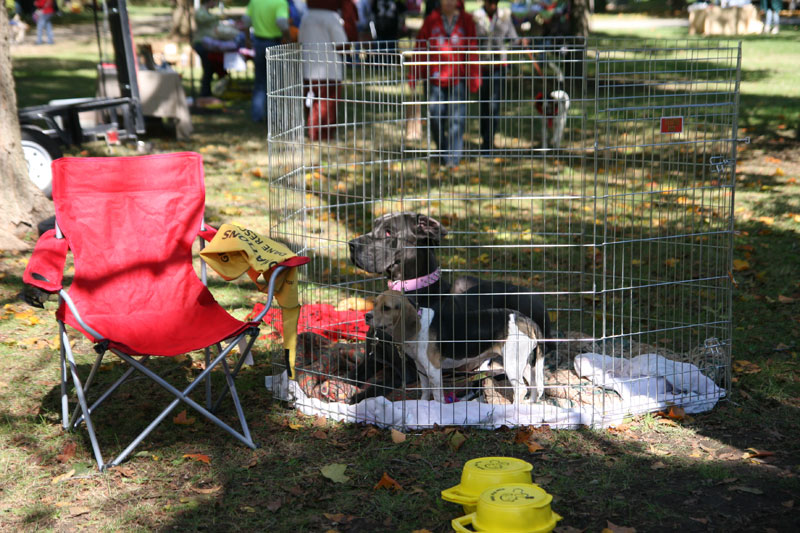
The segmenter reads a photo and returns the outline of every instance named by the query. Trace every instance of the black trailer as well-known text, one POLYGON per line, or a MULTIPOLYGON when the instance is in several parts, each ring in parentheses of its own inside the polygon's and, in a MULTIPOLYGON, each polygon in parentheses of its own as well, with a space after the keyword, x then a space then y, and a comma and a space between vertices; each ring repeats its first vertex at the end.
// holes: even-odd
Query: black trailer
MULTIPOLYGON (((145 123, 141 108, 139 91, 136 74, 136 63, 127 9, 125 0, 107 0, 100 2, 94 0, 95 24, 98 43, 102 42, 99 18, 104 17, 107 21, 113 47, 116 70, 121 97, 105 97, 83 98, 56 105, 38 105, 19 109, 23 148, 31 180, 50 197, 52 177, 50 163, 63 155, 62 147, 77 146, 84 142, 106 138, 110 141, 134 141, 145 132, 145 123), (81 125, 81 113, 90 112, 95 120, 81 125)), ((104 76, 104 69, 100 66, 97 76, 104 76)), ((105 86, 100 79, 99 87, 105 86)))

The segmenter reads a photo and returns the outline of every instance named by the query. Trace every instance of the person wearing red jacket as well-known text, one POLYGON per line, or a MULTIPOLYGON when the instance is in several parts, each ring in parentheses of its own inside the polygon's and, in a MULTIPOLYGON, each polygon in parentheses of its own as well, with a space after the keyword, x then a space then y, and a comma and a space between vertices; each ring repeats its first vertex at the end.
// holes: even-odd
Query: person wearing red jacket
POLYGON ((477 49, 476 29, 472 16, 458 8, 459 0, 441 0, 440 7, 433 10, 425 20, 418 34, 415 49, 423 52, 416 54, 409 76, 412 87, 419 81, 426 80, 428 93, 430 129, 440 155, 440 162, 452 168, 458 166, 463 152, 463 138, 466 127, 467 97, 467 86, 473 94, 480 89, 481 77, 477 54, 469 52, 477 49))
POLYGON ((53 33, 53 28, 51 20, 55 13, 55 0, 36 0, 34 4, 37 9, 35 13, 35 17, 37 25, 37 35, 36 44, 39 45, 43 44, 42 39, 43 30, 47 32, 48 44, 54 44, 53 33))

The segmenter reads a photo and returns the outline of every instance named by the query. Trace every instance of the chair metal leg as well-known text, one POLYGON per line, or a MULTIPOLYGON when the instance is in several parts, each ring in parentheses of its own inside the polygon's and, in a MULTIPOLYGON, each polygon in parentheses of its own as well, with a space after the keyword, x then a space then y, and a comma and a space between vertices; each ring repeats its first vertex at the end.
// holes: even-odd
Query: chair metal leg
MULTIPOLYGON (((206 408, 213 411, 212 406, 212 395, 211 378, 210 374, 205 378, 206 400, 206 408)), ((210 347, 206 347, 204 350, 205 362, 205 368, 208 368, 210 363, 210 347)), ((206 264, 203 262, 204 266, 206 264)))
POLYGON ((61 376, 61 399, 62 421, 62 428, 67 431, 70 427, 69 420, 69 402, 67 392, 67 383, 68 377, 67 370, 65 345, 69 346, 69 340, 63 322, 58 321, 59 329, 60 366, 61 376))
MULTIPOLYGON (((89 408, 90 414, 94 412, 98 407, 126 381, 135 370, 132 366, 125 371, 122 376, 109 387, 89 408)), ((77 427, 83 420, 83 414, 72 423, 71 427, 77 427)), ((144 364, 150 357, 149 355, 143 357, 140 363, 144 364)))
POLYGON ((83 413, 96 461, 100 470, 104 470, 106 466, 103 461, 93 424, 89 413, 87 403, 84 394, 84 389, 78 376, 77 368, 68 339, 65 331, 62 336, 62 341, 64 341, 64 346, 70 367, 73 382, 81 409, 83 413))
POLYGON ((235 386, 234 380, 227 363, 226 359, 222 359, 221 363, 224 369, 228 388, 230 390, 237 415, 239 419, 243 434, 251 443, 252 440, 243 410, 241 406, 235 386))
MULTIPOLYGON (((85 395, 88 390, 91 386, 97 371, 103 359, 104 354, 98 354, 98 355, 85 382, 83 391, 85 395)), ((75 422, 78 416, 80 410, 80 406, 76 405, 71 416, 69 425, 71 428, 75 426, 75 422)), ((91 407, 90 410, 91 413, 91 407)))
MULTIPOLYGON (((232 376, 235 380, 247 356, 251 351, 254 343, 257 337, 257 331, 250 335, 250 340, 249 340, 245 351, 241 354, 236 364, 232 373, 232 376)), ((226 381, 225 388, 220 393, 211 411, 214 412, 218 409, 221 403, 229 391, 229 387, 226 381)), ((231 345, 238 343, 239 341, 245 333, 243 333, 231 342, 231 345)))

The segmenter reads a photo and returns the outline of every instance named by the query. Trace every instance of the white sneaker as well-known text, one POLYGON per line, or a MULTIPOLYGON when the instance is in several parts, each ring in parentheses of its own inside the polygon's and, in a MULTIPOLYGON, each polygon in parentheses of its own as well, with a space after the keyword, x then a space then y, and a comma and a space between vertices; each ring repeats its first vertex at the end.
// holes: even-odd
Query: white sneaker
POLYGON ((778 26, 774 26, 770 31, 771 34, 777 34, 779 33, 779 29, 778 26))

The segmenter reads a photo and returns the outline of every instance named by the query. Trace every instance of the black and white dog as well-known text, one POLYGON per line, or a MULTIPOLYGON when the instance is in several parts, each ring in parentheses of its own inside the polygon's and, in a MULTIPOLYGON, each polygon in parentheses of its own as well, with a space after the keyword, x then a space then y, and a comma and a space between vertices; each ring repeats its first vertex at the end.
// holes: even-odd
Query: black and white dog
POLYGON ((489 309, 455 314, 437 309, 418 308, 399 291, 387 290, 377 297, 374 309, 366 315, 367 325, 386 334, 402 346, 404 353, 414 361, 422 390, 421 400, 429 400, 431 395, 438 402, 444 402, 443 369, 477 370, 483 362, 496 357, 501 357, 505 374, 513 386, 513 403, 520 403, 526 395, 528 385, 535 388, 530 397, 531 401, 540 399, 544 390, 542 334, 538 325, 526 316, 508 309, 489 309), (531 358, 535 353, 535 366, 531 366, 531 358))

